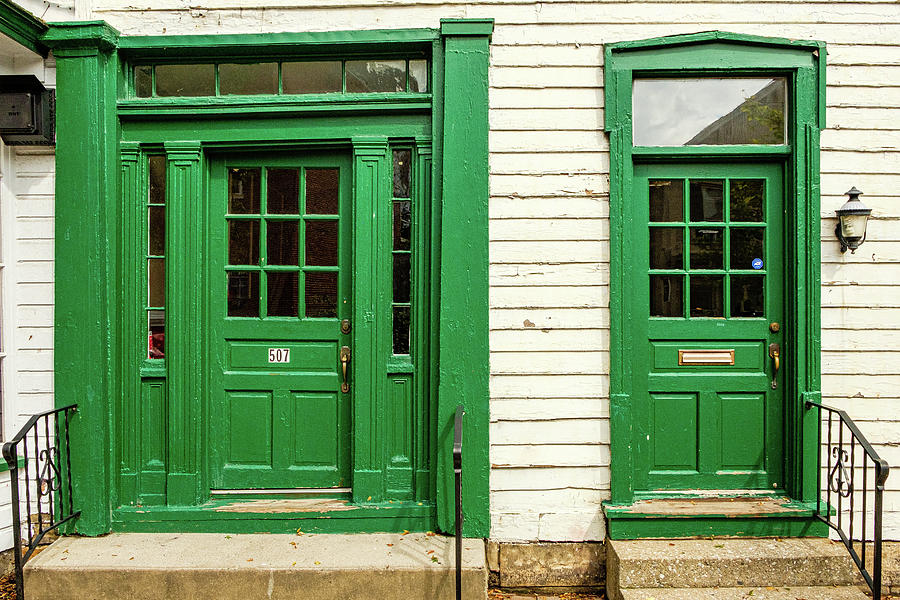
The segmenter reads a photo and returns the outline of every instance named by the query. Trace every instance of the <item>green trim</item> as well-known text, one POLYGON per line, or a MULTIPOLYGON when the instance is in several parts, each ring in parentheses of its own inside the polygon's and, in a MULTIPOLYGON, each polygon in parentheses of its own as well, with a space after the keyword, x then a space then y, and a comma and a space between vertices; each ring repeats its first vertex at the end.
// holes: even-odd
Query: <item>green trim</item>
POLYGON ((41 40, 54 51, 54 55, 59 56, 68 51, 74 51, 86 49, 95 49, 103 51, 113 50, 118 45, 120 33, 104 21, 71 21, 73 22, 49 23, 49 29, 41 40))
POLYGON ((471 19, 461 18, 446 18, 441 20, 441 35, 445 37, 448 36, 469 36, 490 37, 493 32, 494 26, 494 19, 488 18, 479 19, 475 18, 471 19))
POLYGON ((32 51, 44 57, 48 54, 48 47, 40 41, 42 37, 48 28, 47 24, 10 0, 0 0, 0 32, 32 51))
POLYGON ((672 516, 643 518, 629 517, 617 517, 607 513, 607 535, 611 539, 670 538, 718 536, 761 537, 828 537, 828 526, 813 515, 811 510, 809 515, 795 516, 783 516, 769 515, 759 518, 752 518, 728 516, 707 516, 692 518, 677 518, 672 516))
MULTIPOLYGON (((0 461, 0 473, 10 471, 10 466, 4 461, 0 461)), ((16 468, 21 468, 25 465, 25 461, 24 457, 19 456, 17 460, 16 468)))
MULTIPOLYGON (((792 499, 814 502, 816 495, 816 416, 803 408, 802 398, 820 393, 820 371, 819 166, 819 130, 824 127, 825 46, 823 42, 751 36, 724 32, 705 32, 606 45, 605 52, 605 128, 610 134, 610 271, 611 356, 610 375, 611 467, 611 503, 628 504, 634 500, 634 430, 632 400, 634 389, 629 361, 635 354, 632 327, 634 299, 639 292, 628 268, 635 253, 629 200, 634 196, 634 166, 636 162, 696 159, 735 160, 766 157, 785 159, 785 231, 796 232, 785 236, 786 274, 786 364, 792 371, 785 384, 785 484, 792 499), (773 73, 788 75, 792 90, 789 147, 761 147, 633 148, 631 118, 633 76, 638 75, 737 75, 773 73)), ((652 535, 707 535, 720 531, 743 535, 760 534, 768 527, 780 528, 784 535, 807 535, 819 526, 805 521, 778 526, 744 524, 719 527, 713 522, 685 527, 683 519, 651 519, 646 531, 617 524, 612 516, 609 524, 621 537, 652 535)))

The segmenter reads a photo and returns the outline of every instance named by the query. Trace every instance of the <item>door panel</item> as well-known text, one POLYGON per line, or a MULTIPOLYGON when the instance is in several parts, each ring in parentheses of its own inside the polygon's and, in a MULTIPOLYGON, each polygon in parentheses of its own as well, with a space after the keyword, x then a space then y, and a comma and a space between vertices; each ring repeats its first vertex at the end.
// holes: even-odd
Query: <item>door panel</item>
POLYGON ((212 329, 210 352, 214 369, 211 377, 209 442, 213 489, 318 488, 349 487, 350 422, 352 389, 342 391, 341 349, 352 346, 350 334, 341 333, 340 320, 351 318, 351 260, 350 159, 340 153, 290 156, 229 157, 211 162, 210 273, 209 307, 212 329))
POLYGON ((783 236, 784 208, 781 164, 729 164, 637 165, 633 233, 637 249, 635 334, 646 340, 647 360, 634 360, 635 486, 636 491, 703 489, 770 489, 783 487, 783 375, 779 373, 776 389, 772 388, 774 369, 768 353, 769 343, 783 343, 782 334, 771 331, 770 323, 784 324, 783 236))

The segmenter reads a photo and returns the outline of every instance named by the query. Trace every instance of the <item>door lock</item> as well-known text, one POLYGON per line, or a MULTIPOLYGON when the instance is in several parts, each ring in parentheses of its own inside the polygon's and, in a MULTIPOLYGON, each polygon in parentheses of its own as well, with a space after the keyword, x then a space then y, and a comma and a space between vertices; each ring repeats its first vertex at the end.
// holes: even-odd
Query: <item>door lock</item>
POLYGON ((772 390, 777 389, 777 374, 780 368, 780 344, 776 343, 770 343, 768 355, 774 360, 774 370, 771 385, 772 390))
POLYGON ((343 379, 341 386, 341 393, 347 393, 351 390, 348 381, 348 368, 351 358, 351 351, 349 346, 343 346, 340 351, 340 357, 343 379))
POLYGON ((340 324, 340 329, 341 333, 345 335, 350 333, 352 328, 350 319, 343 319, 340 324))

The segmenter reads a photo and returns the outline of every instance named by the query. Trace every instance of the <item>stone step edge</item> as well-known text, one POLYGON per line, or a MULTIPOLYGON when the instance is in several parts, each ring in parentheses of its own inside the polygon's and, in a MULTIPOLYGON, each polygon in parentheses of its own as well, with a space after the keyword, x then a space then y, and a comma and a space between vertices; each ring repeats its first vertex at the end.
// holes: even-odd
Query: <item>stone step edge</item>
POLYGON ((761 587, 702 588, 633 588, 620 590, 618 597, 611 596, 609 600, 695 600, 700 597, 710 600, 795 600, 799 598, 806 600, 871 600, 868 596, 857 586, 771 586, 761 587))

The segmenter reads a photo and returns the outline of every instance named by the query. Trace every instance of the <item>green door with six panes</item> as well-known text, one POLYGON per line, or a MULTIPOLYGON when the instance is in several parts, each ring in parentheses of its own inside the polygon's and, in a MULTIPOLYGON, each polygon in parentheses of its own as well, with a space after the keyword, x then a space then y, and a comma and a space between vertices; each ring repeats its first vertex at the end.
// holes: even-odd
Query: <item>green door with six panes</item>
POLYGON ((351 163, 347 154, 330 154, 265 156, 228 156, 211 162, 209 238, 210 324, 213 329, 210 378, 210 459, 213 490, 325 488, 337 493, 349 491, 351 405, 354 389, 351 379, 352 331, 350 326, 353 271, 351 261, 351 163))
POLYGON ((777 490, 783 487, 783 378, 780 372, 784 301, 783 191, 781 163, 696 164, 644 164, 635 166, 635 241, 639 263, 634 265, 636 308, 634 328, 643 349, 633 365, 647 375, 635 376, 635 490, 645 492, 700 489, 777 490))

